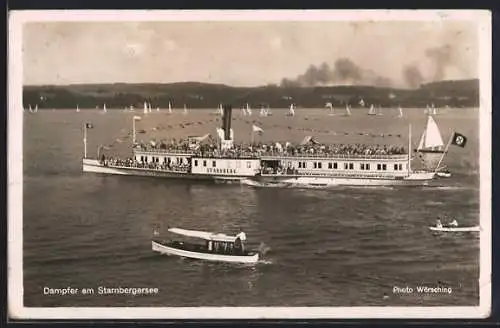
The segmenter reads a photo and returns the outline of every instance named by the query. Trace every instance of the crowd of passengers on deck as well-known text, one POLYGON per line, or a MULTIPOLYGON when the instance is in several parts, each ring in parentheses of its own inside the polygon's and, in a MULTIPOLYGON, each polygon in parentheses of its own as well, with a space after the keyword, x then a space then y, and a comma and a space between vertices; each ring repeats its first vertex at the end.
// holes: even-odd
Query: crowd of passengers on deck
POLYGON ((103 155, 101 157, 101 162, 104 166, 136 168, 151 169, 180 172, 188 172, 190 168, 190 165, 186 163, 177 163, 169 162, 171 163, 148 162, 140 162, 133 158, 119 159, 121 158, 108 158, 103 155))
POLYGON ((173 140, 169 143, 157 143, 153 142, 150 144, 137 144, 136 149, 152 151, 179 152, 183 152, 202 157, 226 157, 237 158, 254 157, 274 155, 289 156, 333 156, 337 155, 354 156, 401 155, 406 154, 404 147, 396 145, 362 144, 358 143, 354 144, 323 144, 310 142, 306 144, 293 144, 289 142, 282 144, 278 142, 272 143, 261 143, 247 144, 243 143, 234 145, 233 149, 220 150, 215 139, 205 143, 193 143, 187 139, 173 140))

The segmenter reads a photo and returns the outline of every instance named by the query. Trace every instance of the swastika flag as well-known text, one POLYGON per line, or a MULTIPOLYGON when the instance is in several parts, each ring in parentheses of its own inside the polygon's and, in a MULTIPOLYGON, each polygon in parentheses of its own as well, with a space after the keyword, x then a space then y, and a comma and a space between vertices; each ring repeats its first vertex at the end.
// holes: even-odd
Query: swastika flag
POLYGON ((464 148, 467 142, 467 138, 463 135, 455 132, 453 136, 453 137, 451 144, 464 148))

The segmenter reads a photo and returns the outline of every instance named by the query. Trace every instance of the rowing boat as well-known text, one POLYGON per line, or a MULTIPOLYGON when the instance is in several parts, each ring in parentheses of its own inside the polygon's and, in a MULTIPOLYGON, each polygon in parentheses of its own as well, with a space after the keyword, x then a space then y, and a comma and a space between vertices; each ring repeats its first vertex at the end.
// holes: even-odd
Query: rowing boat
POLYGON ((428 228, 432 231, 445 232, 480 232, 480 230, 481 230, 479 226, 469 227, 438 227, 432 226, 428 228))

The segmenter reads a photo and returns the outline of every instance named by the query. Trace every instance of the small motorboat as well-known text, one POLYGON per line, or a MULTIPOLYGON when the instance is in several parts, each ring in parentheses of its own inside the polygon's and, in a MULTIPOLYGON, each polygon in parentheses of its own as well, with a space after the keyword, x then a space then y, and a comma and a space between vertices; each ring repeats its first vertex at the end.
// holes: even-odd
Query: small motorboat
POLYGON ((246 239, 246 234, 241 232, 234 236, 217 233, 199 231, 176 228, 169 228, 169 232, 187 237, 200 239, 204 240, 204 244, 200 243, 181 241, 166 241, 152 240, 152 250, 158 252, 169 255, 174 255, 182 257, 203 260, 224 262, 241 263, 255 263, 259 261, 259 251, 247 251, 243 243, 246 239))

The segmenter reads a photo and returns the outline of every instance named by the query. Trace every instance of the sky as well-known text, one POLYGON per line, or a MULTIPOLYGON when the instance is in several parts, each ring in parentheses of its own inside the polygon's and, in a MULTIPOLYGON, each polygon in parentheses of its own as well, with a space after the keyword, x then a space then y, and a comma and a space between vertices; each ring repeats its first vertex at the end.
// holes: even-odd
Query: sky
POLYGON ((283 83, 283 78, 287 78, 288 82, 306 86, 344 84, 365 84, 398 86, 403 87, 436 80, 478 78, 478 28, 471 21, 377 21, 245 21, 141 22, 31 22, 23 24, 23 73, 25 85, 93 83, 166 83, 191 81, 224 84, 236 86, 253 86, 283 83))

